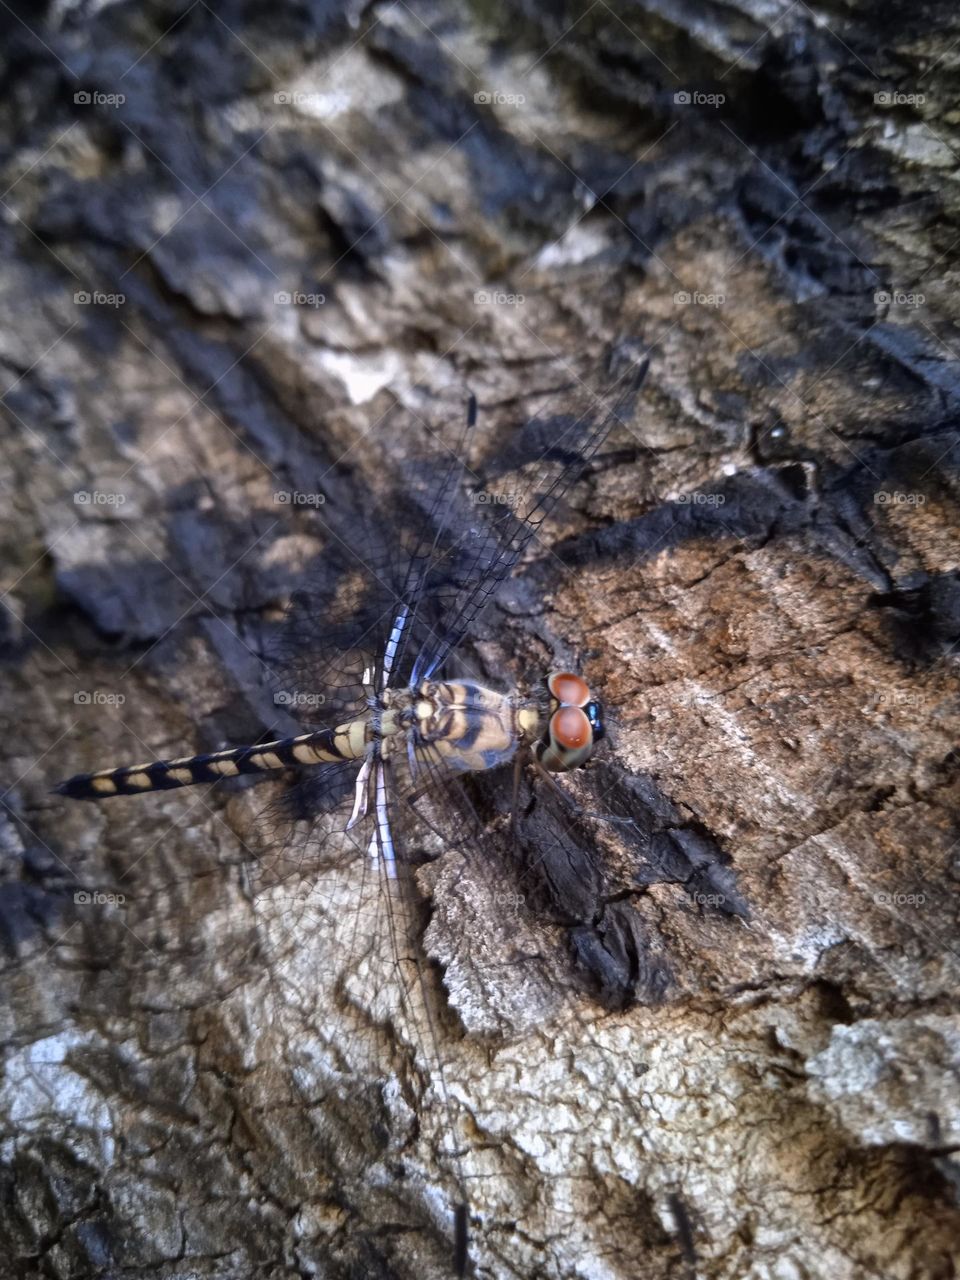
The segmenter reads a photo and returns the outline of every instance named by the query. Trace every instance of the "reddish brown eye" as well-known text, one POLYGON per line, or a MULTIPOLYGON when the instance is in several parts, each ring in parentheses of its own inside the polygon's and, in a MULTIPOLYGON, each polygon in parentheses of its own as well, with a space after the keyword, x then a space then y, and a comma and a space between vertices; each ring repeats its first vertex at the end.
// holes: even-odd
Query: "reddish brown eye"
POLYGON ((551 721, 551 734, 558 745, 563 749, 572 751, 581 749, 591 741, 591 726, 586 714, 578 707, 566 706, 556 712, 551 721))
POLYGON ((585 681, 577 674, 568 672, 551 674, 548 681, 548 688, 561 704, 568 704, 578 707, 585 705, 590 699, 589 689, 585 681))

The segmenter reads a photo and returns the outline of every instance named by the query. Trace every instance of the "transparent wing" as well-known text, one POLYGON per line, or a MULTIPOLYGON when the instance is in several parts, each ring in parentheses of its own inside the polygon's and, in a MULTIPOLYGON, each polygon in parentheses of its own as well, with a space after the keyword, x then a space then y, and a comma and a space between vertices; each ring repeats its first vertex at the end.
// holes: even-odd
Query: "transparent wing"
POLYGON ((539 417, 516 432, 499 458, 520 478, 521 491, 505 495, 484 485, 468 466, 468 457, 476 451, 477 414, 473 402, 445 445, 439 431, 434 456, 410 461, 381 504, 348 521, 330 505, 312 513, 325 548, 293 599, 268 655, 278 690, 274 700, 303 726, 359 713, 370 696, 389 686, 413 686, 437 673, 459 645, 500 584, 508 577, 541 527, 602 444, 612 426, 625 416, 646 372, 646 363, 634 367, 596 394, 581 385, 557 396, 563 412, 539 417))
POLYGON ((389 491, 389 498, 365 513, 362 521, 341 519, 344 513, 328 508, 312 513, 325 550, 306 574, 268 648, 267 658, 276 688, 275 703, 302 725, 357 715, 388 686, 402 687, 410 682, 409 650, 428 653, 440 645, 455 584, 462 581, 464 553, 453 530, 457 518, 468 440, 476 425, 476 404, 471 398, 453 447, 433 457, 413 462, 389 491))
MULTIPOLYGON (((368 775, 369 803, 364 815, 347 828, 360 762, 317 768, 292 786, 273 782, 237 797, 233 819, 255 856, 248 877, 256 923, 256 951, 269 977, 269 1023, 275 1036, 290 1037, 282 1052, 313 1092, 310 1111, 332 1145, 324 1166, 335 1168, 344 1197, 382 1196, 382 1218, 423 1233, 436 1254, 430 1274, 456 1274, 463 1266, 464 1180, 460 1167, 456 1109, 447 1094, 443 1045, 449 1043, 439 971, 425 964, 421 940, 429 915, 429 904, 416 879, 418 870, 441 852, 443 844, 408 802, 414 784, 400 754, 395 768, 374 758, 368 775), (426 1165, 424 1151, 438 1152, 447 1176, 444 1186, 416 1183, 426 1165), (378 1143, 355 1131, 357 1087, 367 1090, 362 1105, 378 1143), (314 1027, 311 1039, 303 1040, 303 1026, 314 1027)), ((356 1261, 357 1274, 390 1274, 388 1234, 383 1258, 356 1261)))
POLYGON ((453 525, 461 531, 425 576, 425 592, 437 600, 439 618, 428 643, 418 649, 410 677, 414 684, 435 674, 463 639, 500 584, 510 575, 536 534, 603 443, 615 422, 621 421, 640 388, 648 366, 644 360, 597 394, 582 385, 563 394, 563 412, 533 420, 513 443, 510 465, 532 467, 536 477, 519 493, 504 494, 475 488, 472 494, 459 494, 459 520, 453 525))

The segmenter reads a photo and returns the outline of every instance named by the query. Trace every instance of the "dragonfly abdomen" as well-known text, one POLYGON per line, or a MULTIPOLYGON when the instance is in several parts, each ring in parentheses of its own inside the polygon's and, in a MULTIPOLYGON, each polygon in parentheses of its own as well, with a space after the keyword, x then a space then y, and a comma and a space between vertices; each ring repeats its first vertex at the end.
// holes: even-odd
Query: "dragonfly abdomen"
POLYGON ((222 778, 299 766, 320 764, 362 758, 368 742, 367 722, 361 718, 337 726, 263 744, 233 748, 217 752, 79 774, 58 785, 56 791, 71 798, 97 800, 119 795, 131 795, 217 781, 222 778))

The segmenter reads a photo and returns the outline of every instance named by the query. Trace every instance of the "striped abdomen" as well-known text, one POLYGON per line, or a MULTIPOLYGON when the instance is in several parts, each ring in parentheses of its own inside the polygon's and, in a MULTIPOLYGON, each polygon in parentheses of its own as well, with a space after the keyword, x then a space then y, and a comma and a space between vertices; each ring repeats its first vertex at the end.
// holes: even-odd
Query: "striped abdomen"
POLYGON ((213 783, 221 778, 304 765, 313 765, 361 758, 365 753, 367 742, 367 721, 358 719, 330 729, 324 729, 255 746, 247 746, 172 760, 123 767, 76 775, 54 788, 60 794, 76 799, 101 799, 119 795, 130 795, 203 783, 213 783))

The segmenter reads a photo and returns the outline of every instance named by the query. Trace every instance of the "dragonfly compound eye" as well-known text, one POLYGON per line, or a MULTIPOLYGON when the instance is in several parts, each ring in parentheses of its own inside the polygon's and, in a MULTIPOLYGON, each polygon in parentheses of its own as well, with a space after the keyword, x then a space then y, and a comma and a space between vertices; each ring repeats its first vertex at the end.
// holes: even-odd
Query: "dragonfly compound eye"
POLYGON ((589 686, 580 675, 570 672, 555 672, 547 675, 546 684, 550 699, 549 719, 537 755, 544 768, 553 771, 568 771, 586 764, 596 743, 604 736, 601 703, 591 697, 589 686))
POLYGON ((592 741, 592 732, 590 722, 584 711, 580 707, 565 706, 553 714, 550 724, 550 735, 560 748, 566 751, 575 752, 580 751, 592 741))
POLYGON ((538 750, 538 757, 542 766, 549 771, 568 771, 584 765, 591 755, 594 744, 594 735, 591 723, 583 707, 564 705, 555 710, 549 719, 544 738, 538 750))
POLYGON ((574 673, 566 672, 552 673, 547 680, 547 685, 550 692, 560 704, 582 707, 589 701, 590 695, 589 689, 582 677, 574 673))

